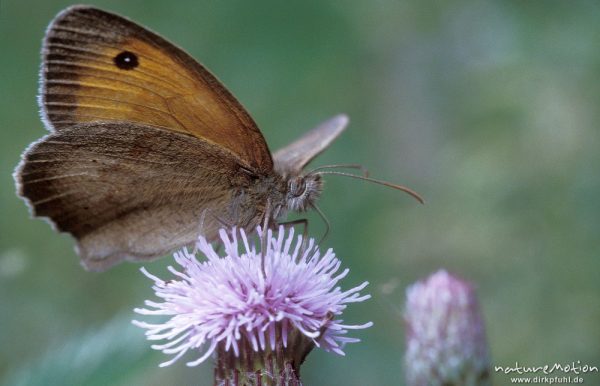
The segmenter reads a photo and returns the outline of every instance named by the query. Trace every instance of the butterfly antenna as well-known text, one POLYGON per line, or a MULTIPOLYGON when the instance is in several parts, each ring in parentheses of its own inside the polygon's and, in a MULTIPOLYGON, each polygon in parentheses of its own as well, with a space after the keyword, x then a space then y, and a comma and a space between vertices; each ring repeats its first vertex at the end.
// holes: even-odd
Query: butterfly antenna
POLYGON ((361 176, 349 173, 342 172, 336 171, 321 171, 314 174, 325 175, 337 175, 349 177, 366 181, 385 186, 398 190, 402 191, 410 195, 422 204, 424 204, 424 199, 417 193, 411 189, 404 186, 395 184, 385 181, 375 179, 368 177, 361 176))
POLYGON ((323 235, 319 241, 318 244, 319 246, 325 240, 329 233, 330 229, 330 223, 326 216, 316 204, 311 205, 319 215, 324 222, 326 227, 326 229, 323 235))
POLYGON ((367 168, 362 165, 358 164, 329 164, 331 165, 326 165, 320 166, 314 169, 307 173, 307 175, 316 174, 315 172, 322 170, 331 169, 357 169, 361 170, 362 173, 364 177, 369 177, 369 172, 367 168))

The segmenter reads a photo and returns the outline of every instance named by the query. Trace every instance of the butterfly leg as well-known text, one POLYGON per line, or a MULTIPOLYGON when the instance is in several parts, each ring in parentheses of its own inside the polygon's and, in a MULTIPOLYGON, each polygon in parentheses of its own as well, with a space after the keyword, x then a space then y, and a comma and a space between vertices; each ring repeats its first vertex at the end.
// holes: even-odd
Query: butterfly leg
POLYGON ((284 228, 289 229, 296 225, 301 224, 302 226, 302 242, 300 250, 302 251, 302 253, 307 249, 308 245, 308 219, 304 218, 300 219, 294 220, 280 223, 278 224, 284 226, 284 228))
POLYGON ((326 227, 325 231, 323 235, 319 241, 318 244, 319 245, 325 240, 329 233, 330 229, 330 223, 326 216, 316 204, 314 204, 313 207, 315 210, 317 212, 324 222, 326 227))
POLYGON ((303 230, 302 234, 306 236, 307 232, 306 230, 308 227, 308 219, 304 218, 300 219, 299 219, 288 221, 278 223, 278 225, 283 225, 287 230, 295 225, 301 224, 303 226, 303 230))
POLYGON ((279 223, 277 224, 282 226, 287 230, 288 230, 296 225, 300 224, 302 227, 302 232, 303 242, 307 240, 308 236, 308 219, 304 218, 301 219, 293 220, 279 223))

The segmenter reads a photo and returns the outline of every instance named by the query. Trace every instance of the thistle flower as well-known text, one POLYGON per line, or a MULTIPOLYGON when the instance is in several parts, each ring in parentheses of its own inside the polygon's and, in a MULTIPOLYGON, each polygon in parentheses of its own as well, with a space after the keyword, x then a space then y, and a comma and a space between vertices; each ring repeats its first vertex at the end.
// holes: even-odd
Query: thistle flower
POLYGON ((490 384, 490 361, 486 341, 483 321, 474 290, 469 284, 441 270, 423 281, 412 285, 407 290, 407 300, 405 313, 407 349, 405 358, 407 386, 433 386, 450 385, 481 386, 490 384))
POLYGON ((191 349, 204 351, 198 358, 186 364, 193 367, 206 360, 212 353, 217 352, 216 382, 235 378, 241 385, 243 376, 251 383, 252 377, 265 376, 272 380, 287 372, 297 377, 299 366, 314 346, 342 355, 344 344, 360 340, 346 336, 349 330, 371 327, 371 322, 361 325, 348 325, 338 318, 348 304, 367 300, 371 295, 359 295, 368 282, 343 292, 337 284, 348 274, 348 268, 338 273, 341 263, 330 248, 323 256, 311 238, 303 249, 302 235, 295 239, 293 227, 286 238, 284 228, 280 227, 277 236, 268 229, 265 250, 259 251, 250 243, 244 231, 233 229, 229 234, 223 229, 219 232, 225 254, 222 258, 202 236, 198 239, 197 248, 208 260, 200 261, 185 249, 174 254, 175 260, 183 269, 168 268, 175 276, 174 280, 165 281, 149 273, 143 267, 141 272, 154 281, 153 289, 162 302, 145 301, 146 308, 138 308, 134 311, 143 315, 163 315, 171 317, 162 323, 132 322, 137 326, 147 329, 146 335, 149 340, 167 340, 165 344, 154 344, 152 348, 175 356, 160 366, 169 366, 191 349))

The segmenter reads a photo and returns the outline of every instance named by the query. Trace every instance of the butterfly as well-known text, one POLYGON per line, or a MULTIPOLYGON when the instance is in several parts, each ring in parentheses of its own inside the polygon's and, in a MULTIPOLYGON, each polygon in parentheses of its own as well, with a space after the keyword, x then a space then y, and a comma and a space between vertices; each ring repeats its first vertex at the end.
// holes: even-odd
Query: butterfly
POLYGON ((39 102, 42 119, 49 133, 26 149, 14 175, 19 195, 26 201, 35 217, 46 218, 57 231, 70 233, 77 241, 76 250, 85 269, 104 270, 124 260, 138 261, 157 258, 195 241, 200 233, 215 241, 221 226, 237 226, 251 231, 261 224, 276 224, 290 211, 303 212, 315 207, 322 190, 324 174, 339 174, 368 180, 406 191, 420 200, 419 196, 408 188, 358 175, 333 170, 334 164, 305 173, 303 168, 344 131, 349 119, 344 115, 335 116, 273 154, 253 119, 229 91, 206 69, 185 52, 149 30, 121 16, 88 6, 72 6, 59 13, 48 27, 43 44, 39 102))

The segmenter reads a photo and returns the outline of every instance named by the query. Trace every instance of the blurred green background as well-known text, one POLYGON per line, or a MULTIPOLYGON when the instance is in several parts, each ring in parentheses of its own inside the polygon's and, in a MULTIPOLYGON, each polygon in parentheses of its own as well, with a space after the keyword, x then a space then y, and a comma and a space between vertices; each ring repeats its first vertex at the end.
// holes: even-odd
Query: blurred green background
MULTIPOLYGON (((347 347, 346 357, 314 351, 301 370, 307 385, 401 385, 404 336, 402 313, 406 286, 442 267, 476 284, 486 323, 494 365, 538 365, 575 361, 600 366, 600 129, 600 3, 593 1, 330 1, 250 1, 239 0, 131 1, 105 0, 93 5, 128 16, 181 46, 211 69, 245 105, 258 123, 273 151, 328 117, 343 111, 351 117, 351 127, 314 164, 357 162, 367 166, 373 176, 408 185, 426 197, 425 207, 397 191, 330 175, 320 204, 333 226, 325 246, 334 248, 350 271, 345 288, 369 280, 373 300, 350 307, 344 319, 354 324, 374 320, 375 327, 354 333, 364 341, 347 347)), ((211 364, 189 369, 181 361, 165 370, 156 367, 165 357, 150 350, 141 330, 130 326, 134 308, 152 296, 150 282, 138 270, 140 265, 124 264, 102 274, 85 272, 79 265, 70 237, 54 233, 44 221, 29 219, 27 208, 15 195, 12 171, 26 145, 45 134, 36 103, 40 45, 46 25, 69 1, 0 1, 0 120, 0 378, 5 384, 74 385, 120 385, 211 384, 211 364)), ((162 273, 170 257, 146 265, 151 272, 162 273)), ((311 216, 313 236, 321 235, 323 227, 317 217, 311 216)), ((587 384, 600 384, 598 373, 584 377, 587 384)), ((507 377, 495 374, 496 384, 509 384, 507 377)))

